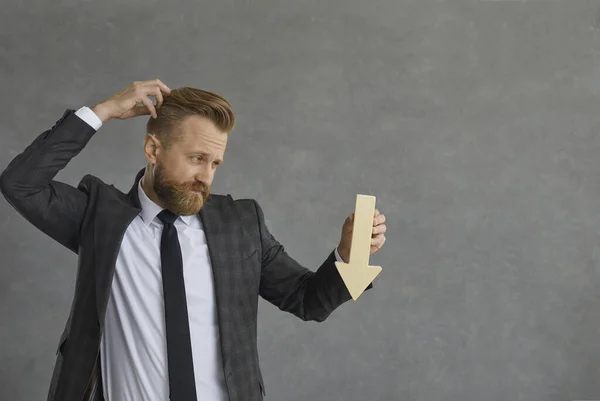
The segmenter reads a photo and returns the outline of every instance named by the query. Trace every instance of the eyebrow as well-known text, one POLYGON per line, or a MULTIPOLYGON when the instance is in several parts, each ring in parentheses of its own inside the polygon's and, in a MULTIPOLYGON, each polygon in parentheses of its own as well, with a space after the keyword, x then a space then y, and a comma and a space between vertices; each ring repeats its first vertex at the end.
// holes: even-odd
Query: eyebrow
MULTIPOLYGON (((211 157, 212 155, 205 152, 199 151, 190 151, 190 154, 196 155, 200 155, 206 157, 211 157)), ((223 163, 223 160, 218 158, 216 158, 215 161, 220 164, 223 163)))

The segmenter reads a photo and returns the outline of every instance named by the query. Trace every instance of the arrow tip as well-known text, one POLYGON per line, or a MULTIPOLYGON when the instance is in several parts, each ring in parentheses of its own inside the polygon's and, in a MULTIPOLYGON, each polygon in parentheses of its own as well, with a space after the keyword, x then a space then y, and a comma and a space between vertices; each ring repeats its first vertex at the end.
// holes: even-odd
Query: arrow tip
POLYGON ((356 301, 368 286, 377 276, 383 269, 379 266, 356 266, 339 261, 335 262, 338 271, 348 290, 353 300, 356 301))

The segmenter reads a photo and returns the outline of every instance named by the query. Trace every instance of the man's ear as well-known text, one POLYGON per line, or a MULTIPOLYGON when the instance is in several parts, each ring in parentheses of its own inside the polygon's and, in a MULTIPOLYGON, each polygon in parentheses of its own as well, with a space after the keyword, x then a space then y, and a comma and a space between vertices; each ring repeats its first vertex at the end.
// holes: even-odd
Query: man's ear
POLYGON ((157 160, 158 154, 161 148, 159 139, 153 134, 147 133, 144 138, 143 149, 144 155, 148 163, 155 164, 157 160))

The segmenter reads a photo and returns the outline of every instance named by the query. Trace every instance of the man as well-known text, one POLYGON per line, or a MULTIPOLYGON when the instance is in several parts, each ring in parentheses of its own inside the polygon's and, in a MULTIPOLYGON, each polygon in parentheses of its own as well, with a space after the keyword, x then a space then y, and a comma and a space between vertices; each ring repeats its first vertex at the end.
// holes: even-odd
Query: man
MULTIPOLYGON (((235 121, 230 104, 218 94, 190 88, 172 90, 159 80, 134 82, 91 108, 69 109, 51 129, 44 132, 7 166, 0 178, 0 187, 8 202, 30 223, 78 255, 78 269, 73 303, 58 349, 48 400, 165 401, 225 400, 236 401, 261 400, 265 393, 256 344, 258 296, 304 320, 323 321, 350 296, 334 265, 335 260, 349 260, 353 215, 346 217, 338 246, 314 273, 293 260, 267 229, 261 208, 254 200, 209 194, 216 167, 223 162, 226 143, 235 121), (148 165, 139 172, 127 195, 88 173, 75 188, 53 178, 78 154, 106 121, 151 114, 142 148, 148 165)), ((385 243, 385 216, 376 211, 374 215, 371 254, 385 243)))

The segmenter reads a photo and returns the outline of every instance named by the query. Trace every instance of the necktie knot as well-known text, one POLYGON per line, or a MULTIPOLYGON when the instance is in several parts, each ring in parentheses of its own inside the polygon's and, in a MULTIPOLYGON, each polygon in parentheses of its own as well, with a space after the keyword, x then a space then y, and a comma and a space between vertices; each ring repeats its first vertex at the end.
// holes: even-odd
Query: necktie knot
POLYGON ((173 224, 177 219, 179 217, 167 209, 164 209, 159 213, 157 217, 161 220, 163 224, 173 224))

